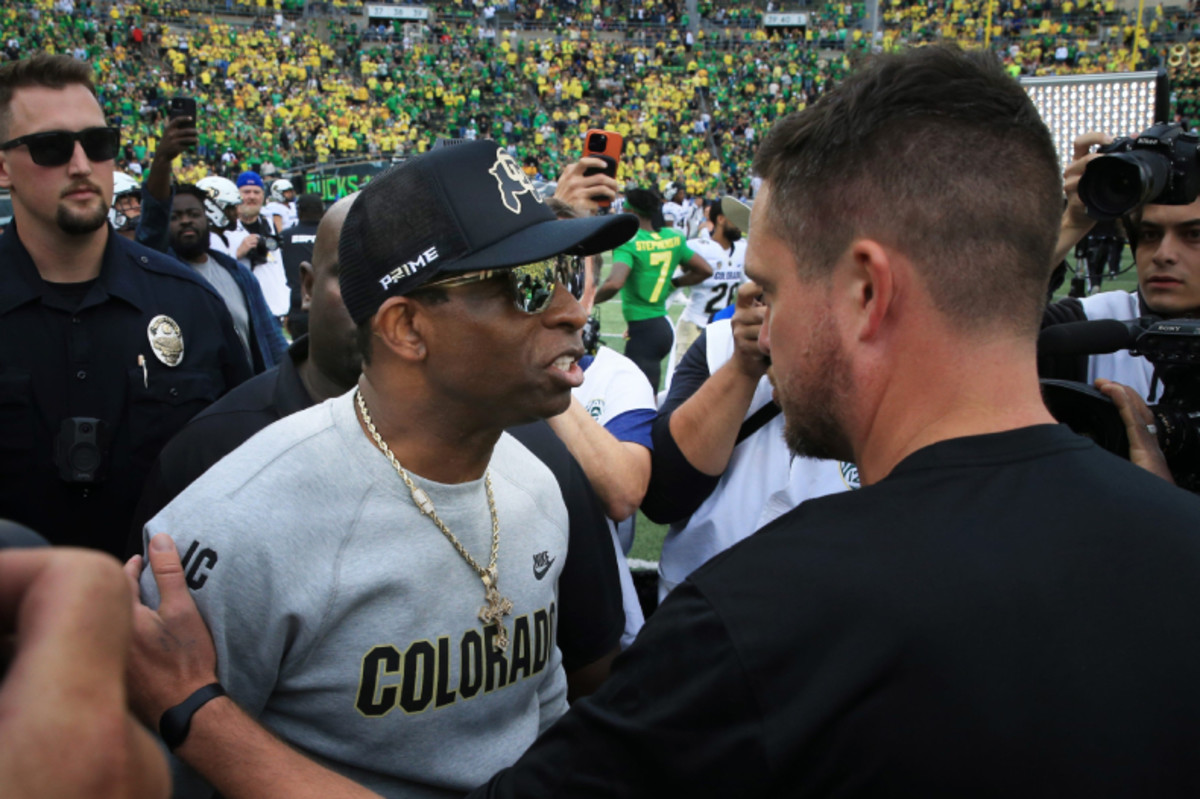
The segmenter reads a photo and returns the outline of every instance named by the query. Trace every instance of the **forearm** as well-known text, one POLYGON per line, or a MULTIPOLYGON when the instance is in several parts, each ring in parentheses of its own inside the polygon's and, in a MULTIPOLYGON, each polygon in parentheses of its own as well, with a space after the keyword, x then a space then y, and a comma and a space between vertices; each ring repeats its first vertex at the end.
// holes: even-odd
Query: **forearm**
POLYGON ((649 450, 644 446, 620 441, 596 422, 578 400, 572 399, 571 404, 566 412, 548 420, 552 428, 582 467, 592 486, 601 499, 607 516, 617 521, 624 520, 633 514, 642 501, 649 481, 651 460, 649 450))
POLYGON ((600 304, 614 297, 620 290, 623 284, 614 283, 611 279, 606 281, 597 289, 595 297, 594 304, 600 304))
POLYGON ((705 474, 713 476, 719 475, 725 470, 737 440, 737 436, 759 381, 739 369, 736 359, 724 364, 686 401, 673 412, 669 421, 669 429, 681 452, 693 467, 705 474))
POLYGON ((1085 237, 1095 224, 1092 220, 1081 221, 1073 218, 1069 215, 1064 215, 1054 252, 1050 265, 1052 267, 1063 261, 1071 252, 1079 241, 1085 237))
POLYGON ((292 799, 361 799, 378 795, 309 759, 286 744, 253 720, 229 698, 223 697, 208 702, 193 715, 189 736, 174 753, 204 777, 227 799, 257 799, 264 796, 286 796, 292 799))
POLYGON ((130 629, 126 580, 110 557, 92 551, 48 548, 0 552, 0 639, 12 633, 16 650, 0 685, 0 782, 5 796, 55 796, 156 797, 169 795, 170 780, 165 761, 148 733, 128 712, 124 676, 130 629))
POLYGON ((700 270, 691 269, 685 266, 682 274, 672 280, 672 285, 677 288, 695 285, 701 283, 711 275, 711 271, 706 273, 700 270))
POLYGON ((167 203, 171 198, 172 168, 170 160, 161 157, 156 153, 147 176, 142 187, 161 203, 167 203))
POLYGON ((671 281, 674 287, 681 287, 695 285, 701 283, 713 275, 713 268, 706 260, 697 254, 693 255, 679 264, 684 273, 671 281))

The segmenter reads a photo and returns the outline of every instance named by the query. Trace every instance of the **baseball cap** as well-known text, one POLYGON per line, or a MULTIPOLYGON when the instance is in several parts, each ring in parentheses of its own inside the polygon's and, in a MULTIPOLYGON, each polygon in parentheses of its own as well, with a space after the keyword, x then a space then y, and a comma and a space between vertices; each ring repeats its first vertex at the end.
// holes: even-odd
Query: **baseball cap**
POLYGON ((264 188, 263 180, 259 174, 253 171, 245 171, 238 176, 236 180, 236 185, 239 189, 245 185, 256 186, 260 188, 264 188))
POLYGON ((740 230, 748 232, 750 227, 751 205, 740 200, 730 195, 721 198, 721 213, 740 230))
POLYGON ((346 216, 339 242, 339 282, 344 303, 357 325, 372 317, 387 297, 407 294, 437 278, 479 270, 512 268, 561 254, 588 255, 612 249, 634 237, 638 227, 637 217, 625 214, 561 220, 546 205, 518 163, 509 153, 487 139, 434 149, 407 160, 371 180, 361 191, 346 216))

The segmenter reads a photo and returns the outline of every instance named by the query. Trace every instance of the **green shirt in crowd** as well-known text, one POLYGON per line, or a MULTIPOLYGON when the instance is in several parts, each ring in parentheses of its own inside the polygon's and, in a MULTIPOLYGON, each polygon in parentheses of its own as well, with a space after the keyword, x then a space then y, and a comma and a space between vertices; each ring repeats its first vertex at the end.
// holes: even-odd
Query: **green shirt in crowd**
POLYGON ((657 233, 641 229, 633 239, 614 250, 613 261, 627 264, 631 270, 621 290, 623 316, 627 322, 656 318, 666 315, 666 301, 673 289, 670 281, 678 265, 692 257, 693 253, 687 246, 684 237, 672 228, 665 227, 657 233))

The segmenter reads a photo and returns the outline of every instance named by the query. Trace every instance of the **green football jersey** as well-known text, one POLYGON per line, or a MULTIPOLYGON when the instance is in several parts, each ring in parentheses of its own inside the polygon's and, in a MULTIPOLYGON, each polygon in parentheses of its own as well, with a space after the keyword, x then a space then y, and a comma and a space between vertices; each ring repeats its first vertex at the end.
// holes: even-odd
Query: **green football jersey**
POLYGON ((633 239, 614 250, 613 261, 629 264, 631 271, 621 290, 622 309, 625 321, 637 321, 664 316, 666 300, 673 290, 671 279, 678 265, 693 255, 681 233, 668 226, 657 232, 641 229, 633 239))

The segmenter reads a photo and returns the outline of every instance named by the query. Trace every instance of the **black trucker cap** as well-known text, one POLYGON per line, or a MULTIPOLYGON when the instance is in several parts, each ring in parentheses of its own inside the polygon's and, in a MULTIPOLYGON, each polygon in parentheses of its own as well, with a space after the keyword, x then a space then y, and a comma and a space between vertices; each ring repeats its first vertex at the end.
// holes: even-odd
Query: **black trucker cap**
POLYGON ((638 219, 630 214, 561 220, 547 207, 517 161, 493 141, 479 140, 433 150, 410 159, 367 183, 349 210, 338 243, 341 297, 357 325, 372 317, 387 297, 407 294, 436 279, 483 269, 511 268, 560 254, 589 255, 615 248, 636 235, 638 219))

